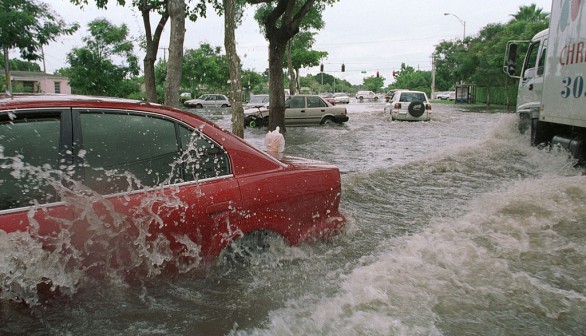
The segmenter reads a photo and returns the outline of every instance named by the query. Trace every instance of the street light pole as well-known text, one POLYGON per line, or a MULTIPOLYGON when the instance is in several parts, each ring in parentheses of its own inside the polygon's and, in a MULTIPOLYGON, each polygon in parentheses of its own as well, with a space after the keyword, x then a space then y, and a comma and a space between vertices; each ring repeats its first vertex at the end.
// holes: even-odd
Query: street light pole
POLYGON ((450 13, 444 13, 444 16, 446 16, 450 15, 455 17, 463 26, 463 41, 465 40, 466 32, 466 22, 458 17, 457 15, 450 13))

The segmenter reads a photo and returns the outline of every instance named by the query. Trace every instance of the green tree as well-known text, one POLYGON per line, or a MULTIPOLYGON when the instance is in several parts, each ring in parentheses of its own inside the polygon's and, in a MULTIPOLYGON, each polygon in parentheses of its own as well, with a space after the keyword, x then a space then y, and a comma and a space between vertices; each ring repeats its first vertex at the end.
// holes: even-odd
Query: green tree
POLYGON ((429 71, 416 70, 412 67, 402 63, 400 69, 395 76, 395 82, 391 85, 390 85, 389 89, 407 89, 426 92, 429 96, 431 89, 431 84, 432 80, 431 72, 429 71))
POLYGON ((228 92, 229 88, 229 73, 227 59, 219 46, 213 48, 211 45, 204 43, 197 49, 186 50, 183 60, 183 67, 182 86, 192 88, 192 91, 197 94, 203 91, 213 92, 228 92))
MULTIPOLYGON (((496 86, 508 88, 514 82, 502 72, 502 64, 507 42, 511 40, 530 40, 535 34, 548 27, 548 14, 534 5, 521 6, 516 14, 511 15, 512 19, 505 24, 489 24, 482 29, 477 36, 467 37, 465 41, 444 41, 437 45, 435 50, 436 60, 436 83, 451 83, 455 86, 459 82, 474 83, 487 88, 487 103, 490 104, 490 92, 492 87, 496 86)), ((518 53, 522 54, 526 49, 520 48, 518 53)))
POLYGON ((31 61, 42 58, 42 46, 46 45, 57 37, 64 34, 71 34, 79 28, 77 24, 67 25, 47 4, 34 0, 3 0, 0 4, 1 9, 0 14, 0 43, 4 56, 4 61, 6 88, 10 92, 10 72, 9 49, 19 49, 22 58, 31 61))
MULTIPOLYGON (((119 5, 124 6, 128 2, 140 11, 143 19, 144 29, 144 37, 142 45, 146 52, 143 62, 144 74, 144 83, 148 101, 154 102, 159 101, 158 94, 158 90, 155 77, 155 65, 159 48, 160 39, 169 18, 168 6, 169 0, 111 0, 119 5), (153 29, 151 21, 151 13, 159 18, 153 29)), ((212 3, 215 7, 219 7, 216 0, 209 0, 193 1, 189 0, 188 6, 185 6, 186 14, 190 20, 195 21, 200 17, 205 17, 207 7, 206 3, 212 3)), ((94 2, 98 8, 107 9, 110 0, 70 0, 72 3, 82 7, 90 2, 94 2)), ((178 49, 183 49, 183 43, 179 46, 169 46, 169 49, 173 48, 179 53, 178 49)))
POLYGON ((372 91, 376 93, 379 93, 384 86, 384 84, 385 78, 381 76, 370 76, 363 79, 363 86, 368 90, 372 91))
POLYGON ((300 69, 302 68, 318 66, 323 58, 327 57, 328 53, 324 51, 320 51, 312 50, 312 45, 313 47, 315 33, 309 32, 300 32, 290 41, 291 51, 290 55, 288 58, 291 68, 295 72, 295 76, 290 76, 290 80, 297 83, 290 83, 290 90, 292 84, 296 86, 298 91, 300 90, 299 73, 300 69))
POLYGON ((242 79, 241 78, 242 87, 245 93, 249 95, 255 93, 268 93, 267 85, 266 84, 268 81, 268 76, 263 75, 256 72, 252 70, 243 70, 241 75, 242 79))
POLYGON ((73 49, 67 56, 67 60, 70 66, 69 68, 61 69, 60 73, 69 77, 71 86, 73 91, 83 94, 125 97, 137 90, 131 79, 132 76, 137 76, 139 72, 138 59, 133 53, 133 43, 127 39, 128 31, 126 25, 116 26, 104 19, 96 19, 88 24, 89 36, 84 37, 85 47, 73 49), (114 58, 125 60, 122 65, 115 64, 114 58))

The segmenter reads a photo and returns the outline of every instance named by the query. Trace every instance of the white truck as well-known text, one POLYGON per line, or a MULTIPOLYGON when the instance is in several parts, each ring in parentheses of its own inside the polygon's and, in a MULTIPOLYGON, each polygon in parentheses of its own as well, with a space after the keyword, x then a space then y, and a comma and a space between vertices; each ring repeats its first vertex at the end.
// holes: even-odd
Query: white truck
POLYGON ((531 41, 510 41, 507 45, 507 53, 503 69, 510 77, 520 78, 516 111, 520 118, 519 127, 521 131, 531 129, 531 144, 535 146, 543 144, 558 144, 565 148, 577 159, 583 161, 586 157, 585 145, 586 137, 586 18, 585 1, 575 0, 553 0, 549 28, 535 35, 531 41), (528 50, 524 58, 520 76, 516 76, 516 61, 519 42, 529 42, 528 50))

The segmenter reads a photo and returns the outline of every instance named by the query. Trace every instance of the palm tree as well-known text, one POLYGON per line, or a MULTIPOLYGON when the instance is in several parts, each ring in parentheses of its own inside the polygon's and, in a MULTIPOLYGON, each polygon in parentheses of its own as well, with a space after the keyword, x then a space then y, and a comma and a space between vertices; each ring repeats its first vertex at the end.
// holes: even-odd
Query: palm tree
POLYGON ((549 13, 545 12, 541 8, 537 8, 537 4, 532 4, 527 6, 520 6, 519 11, 515 14, 510 15, 513 17, 512 21, 538 22, 542 22, 548 20, 549 13))

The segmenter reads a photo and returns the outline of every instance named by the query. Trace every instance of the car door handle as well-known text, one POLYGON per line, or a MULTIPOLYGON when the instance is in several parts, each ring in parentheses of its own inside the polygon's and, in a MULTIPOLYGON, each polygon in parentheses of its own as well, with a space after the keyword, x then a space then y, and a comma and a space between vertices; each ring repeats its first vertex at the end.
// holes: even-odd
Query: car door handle
POLYGON ((304 110, 299 111, 303 113, 306 111, 304 110))
POLYGON ((533 84, 529 84, 528 89, 530 91, 534 90, 533 89, 533 84))
POLYGON ((216 203, 208 206, 206 209, 206 213, 211 215, 223 212, 229 211, 230 209, 231 202, 227 201, 227 202, 216 203))
POLYGON ((325 112, 324 108, 323 110, 322 108, 321 112, 325 112))

